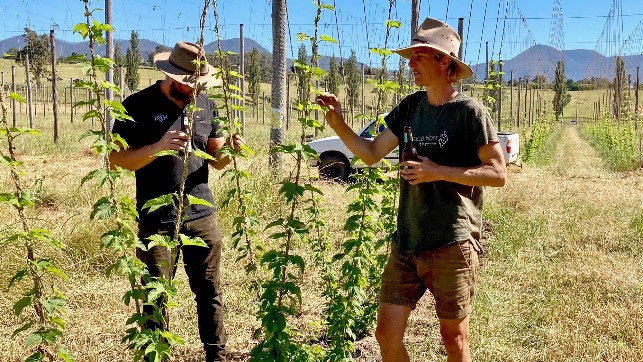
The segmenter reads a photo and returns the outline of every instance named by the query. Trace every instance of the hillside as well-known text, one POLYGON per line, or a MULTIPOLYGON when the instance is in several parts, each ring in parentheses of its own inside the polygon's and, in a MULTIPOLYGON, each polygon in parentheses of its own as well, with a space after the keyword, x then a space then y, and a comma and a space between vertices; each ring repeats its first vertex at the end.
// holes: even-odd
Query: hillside
MULTIPOLYGON (((544 74, 549 80, 553 80, 557 61, 561 60, 565 62, 566 78, 576 80, 580 80, 584 78, 590 79, 594 77, 604 77, 611 80, 614 76, 615 62, 616 57, 607 57, 595 51, 584 49, 567 50, 561 51, 546 45, 537 44, 509 60, 504 60, 503 70, 505 74, 504 79, 508 79, 512 70, 514 79, 522 78, 527 75, 532 79, 539 74, 544 74)), ((636 67, 643 63, 643 55, 624 56, 626 67, 626 73, 632 75, 633 81, 636 76, 636 67)), ((485 63, 472 66, 477 79, 483 79, 485 74, 485 63)))

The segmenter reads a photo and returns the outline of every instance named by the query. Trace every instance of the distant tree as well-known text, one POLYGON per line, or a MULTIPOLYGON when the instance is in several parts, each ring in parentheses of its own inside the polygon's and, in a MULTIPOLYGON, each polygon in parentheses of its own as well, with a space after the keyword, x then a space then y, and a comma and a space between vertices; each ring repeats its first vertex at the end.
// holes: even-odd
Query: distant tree
POLYGON ((565 65, 563 61, 558 61, 555 72, 554 89, 554 98, 552 102, 555 116, 557 121, 559 121, 562 115, 564 107, 570 102, 571 96, 567 92, 565 72, 565 65))
POLYGON ((624 59, 620 56, 616 56, 615 73, 616 75, 614 83, 614 93, 613 106, 614 114, 617 120, 621 120, 621 115, 624 105, 623 98, 626 87, 627 78, 626 76, 624 59))
POLYGON ((10 48, 2 57, 5 59, 11 59, 16 60, 19 54, 19 50, 16 48, 10 48))
POLYGON ((541 89, 545 86, 544 85, 548 83, 548 81, 545 75, 541 74, 537 74, 534 78, 533 80, 533 84, 539 89, 541 89))
POLYGON ((28 27, 25 27, 25 33, 23 36, 27 45, 23 49, 19 51, 16 61, 21 64, 24 64, 27 53, 29 57, 29 64, 30 72, 34 78, 37 86, 40 90, 42 83, 42 78, 43 78, 49 75, 51 66, 51 59, 49 39, 49 35, 38 35, 28 27))
MULTIPOLYGON (((300 72, 295 69, 295 73, 297 77, 297 87, 299 99, 303 99, 307 93, 306 85, 307 87, 307 82, 306 78, 307 76, 305 72, 300 72)), ((298 61, 299 61, 305 64, 307 63, 307 51, 305 45, 301 44, 298 54, 298 61)))
POLYGON ((116 85, 120 85, 121 81, 120 77, 121 75, 120 68, 124 66, 125 64, 125 59, 123 55, 119 44, 115 44, 114 55, 114 59, 113 59, 115 64, 114 75, 114 81, 116 85))
POLYGON ((339 86, 341 82, 341 75, 339 71, 339 68, 336 57, 333 55, 330 60, 328 76, 328 90, 330 93, 338 95, 339 93, 339 86))
POLYGON ((567 79, 566 84, 567 90, 570 91, 579 91, 581 87, 579 83, 571 79, 567 79))
POLYGON ((154 52, 153 50, 148 56, 148 65, 153 66, 154 64, 154 56, 157 54, 165 52, 170 52, 172 49, 162 44, 155 46, 154 52))
POLYGON ((141 58, 140 52, 138 48, 138 34, 135 30, 131 32, 130 46, 127 51, 126 56, 126 68, 125 81, 129 89, 133 92, 138 88, 139 80, 140 80, 139 69, 141 58))
POLYGON ((396 80, 399 85, 400 85, 400 93, 405 94, 407 91, 407 82, 406 75, 407 73, 406 68, 407 60, 401 57, 400 58, 398 66, 398 70, 396 74, 396 80))
POLYGON ((358 101, 360 94, 360 76, 357 69, 357 63, 356 54, 355 50, 351 50, 351 55, 349 59, 345 64, 346 70, 346 79, 345 79, 347 88, 346 89, 349 103, 352 107, 356 107, 358 105, 358 101))
POLYGON ((250 54, 249 59, 249 64, 248 71, 246 75, 246 78, 248 82, 248 92, 253 101, 255 108, 258 103, 260 91, 261 74, 260 63, 260 55, 257 49, 254 47, 250 54))

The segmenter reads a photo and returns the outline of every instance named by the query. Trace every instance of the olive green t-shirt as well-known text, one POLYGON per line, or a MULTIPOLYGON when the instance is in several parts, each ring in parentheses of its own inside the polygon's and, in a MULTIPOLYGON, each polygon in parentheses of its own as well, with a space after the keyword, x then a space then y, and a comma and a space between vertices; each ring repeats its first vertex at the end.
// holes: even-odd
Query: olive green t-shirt
MULTIPOLYGON (((478 101, 461 93, 443 105, 433 106, 429 104, 426 91, 419 91, 404 98, 385 118, 387 125, 398 138, 401 152, 403 145, 403 129, 406 124, 411 127, 414 145, 417 150, 418 155, 426 157, 439 165, 458 167, 474 167, 482 164, 478 154, 479 147, 491 142, 498 142, 497 134, 490 117, 484 106, 478 101)), ((446 181, 440 181, 411 185, 401 177, 398 222, 394 240, 400 250, 408 252, 420 252, 433 250, 454 242, 471 239, 480 240, 483 200, 483 188, 468 186, 446 181)))

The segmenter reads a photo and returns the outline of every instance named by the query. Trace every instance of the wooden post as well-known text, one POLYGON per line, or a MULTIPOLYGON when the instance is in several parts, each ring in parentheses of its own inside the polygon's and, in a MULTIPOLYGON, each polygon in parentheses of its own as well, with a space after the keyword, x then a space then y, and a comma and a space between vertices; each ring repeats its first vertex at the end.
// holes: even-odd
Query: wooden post
POLYGON ((528 79, 529 78, 525 77, 525 81, 524 98, 523 120, 528 123, 529 128, 532 124, 528 118, 528 112, 527 103, 529 94, 528 79))
POLYGON ((518 91, 517 102, 516 122, 516 125, 519 129, 520 125, 520 121, 521 95, 521 84, 522 86, 521 78, 519 78, 518 81, 518 86, 517 93, 518 91))
MULTIPOLYGON (((17 117, 16 100, 14 99, 13 98, 11 102, 12 106, 12 123, 13 127, 17 127, 17 117)), ((12 93, 16 93, 15 69, 16 68, 12 64, 11 68, 11 72, 12 82, 11 89, 12 93)))
MULTIPOLYGON (((240 75, 241 73, 240 82, 240 94, 241 98, 240 102, 240 106, 245 108, 245 70, 244 41, 244 37, 243 24, 240 24, 240 75)), ((242 127, 242 137, 245 137, 245 131, 246 127, 245 122, 245 112, 243 109, 240 113, 240 119, 242 127)))
POLYGON ((501 60, 499 60, 498 65, 499 65, 498 80, 499 78, 498 97, 497 103, 498 117, 498 131, 502 131, 502 69, 503 71, 502 66, 503 65, 501 60))
POLYGON ((513 83, 514 85, 513 76, 513 69, 510 73, 510 102, 509 107, 510 105, 509 114, 509 119, 510 129, 513 124, 513 83))
POLYGON ((54 139, 54 143, 57 143, 59 136, 58 108, 57 78, 56 65, 56 55, 55 57, 56 44, 55 40, 54 29, 51 29, 50 32, 51 54, 52 68, 52 99, 53 103, 54 123, 54 128, 53 133, 54 139))
POLYGON ((639 80, 639 66, 637 66, 636 69, 636 78, 635 99, 635 111, 634 124, 635 130, 638 130, 638 126, 639 106, 639 85, 640 87, 639 80))
POLYGON ((124 77, 123 70, 123 65, 119 66, 119 87, 121 90, 120 101, 122 102, 124 99, 125 94, 126 90, 124 87, 123 81, 124 77))
POLYGON ((290 74, 288 74, 286 79, 287 79, 286 101, 286 130, 288 130, 289 129, 291 112, 290 85, 290 74))
POLYGON ((25 52, 25 64, 27 87, 27 95, 28 109, 29 123, 29 127, 32 128, 34 127, 33 119, 32 102, 32 96, 30 79, 29 62, 29 57, 28 52, 25 52))
MULTIPOLYGON (((460 38, 460 39, 464 39, 463 29, 464 27, 464 18, 458 18, 458 34, 460 38)), ((460 44, 458 52, 458 59, 462 61, 462 57, 464 44, 463 40, 460 44)), ((458 81, 458 91, 462 93, 462 81, 458 81)))
POLYGON ((362 102, 361 106, 362 114, 366 114, 365 107, 365 74, 364 65, 365 64, 361 63, 361 80, 362 84, 361 88, 362 102))
POLYGON ((73 78, 70 78, 70 106, 71 104, 70 113, 70 123, 73 124, 74 122, 74 109, 75 111, 74 104, 74 89, 73 78))

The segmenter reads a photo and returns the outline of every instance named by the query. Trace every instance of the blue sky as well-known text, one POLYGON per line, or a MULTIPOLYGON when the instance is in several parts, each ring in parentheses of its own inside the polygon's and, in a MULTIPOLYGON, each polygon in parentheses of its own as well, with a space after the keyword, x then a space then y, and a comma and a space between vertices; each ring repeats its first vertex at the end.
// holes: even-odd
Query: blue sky
MULTIPOLYGON (((429 16, 445 20, 456 29, 459 16, 464 18, 465 61, 471 64, 485 61, 484 43, 488 41, 492 58, 508 59, 525 50, 534 43, 552 45, 564 49, 595 49, 607 55, 619 52, 620 44, 639 27, 643 18, 643 4, 638 0, 558 0, 562 10, 556 10, 556 0, 452 0, 420 0, 420 19, 429 16), (621 17, 615 17, 608 23, 608 15, 613 8, 621 17)), ((171 46, 178 40, 196 40, 198 36, 198 23, 203 1, 189 0, 112 0, 115 38, 128 39, 132 30, 139 31, 139 36, 171 46)), ((341 46, 329 44, 320 48, 322 54, 348 57, 352 48, 356 51, 359 59, 364 62, 379 62, 376 56, 369 56, 368 47, 383 46, 385 26, 389 8, 389 0, 323 0, 324 4, 336 4, 336 12, 323 11, 320 32, 338 39, 341 46)), ((24 26, 28 26, 40 33, 47 33, 53 23, 57 24, 56 37, 70 41, 80 41, 79 36, 72 33, 73 25, 83 21, 83 2, 79 0, 2 0, 0 4, 0 40, 22 34, 24 26)), ((217 4, 222 38, 239 37, 239 24, 243 23, 245 36, 253 38, 271 52, 271 2, 267 0, 218 0, 217 4)), ((288 53, 296 56, 299 45, 296 34, 300 32, 311 33, 316 10, 312 0, 288 0, 289 32, 288 53)), ((402 29, 393 31, 389 39, 389 49, 409 43, 411 0, 397 0, 392 17, 404 23, 402 29)), ((206 43, 216 39, 213 32, 214 16, 210 6, 205 35, 206 43)), ((624 51, 641 54, 641 32, 636 30, 634 39, 624 51)), ((104 8, 104 1, 91 1, 91 8, 104 8)), ((104 20, 104 10, 96 13, 98 20, 104 20)))

